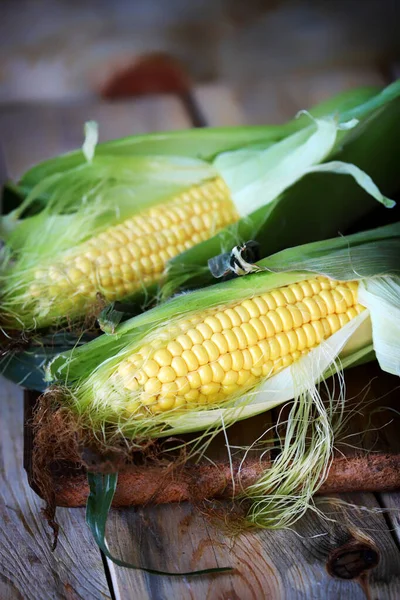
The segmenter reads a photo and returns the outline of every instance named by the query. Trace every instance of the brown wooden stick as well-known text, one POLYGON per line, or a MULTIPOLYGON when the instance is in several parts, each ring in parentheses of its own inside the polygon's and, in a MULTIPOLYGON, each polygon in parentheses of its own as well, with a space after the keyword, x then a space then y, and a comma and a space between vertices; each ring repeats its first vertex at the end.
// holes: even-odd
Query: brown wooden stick
MULTIPOLYGON (((229 465, 221 463, 216 465, 211 464, 162 467, 130 467, 120 473, 113 505, 119 507, 156 503, 160 504, 184 501, 197 501, 209 498, 232 498, 233 494, 232 480, 229 465)), ((371 454, 363 456, 337 458, 333 460, 328 477, 319 490, 318 494, 327 494, 345 492, 379 492, 400 489, 400 454, 371 454)), ((85 474, 74 476, 62 476, 55 480, 56 500, 57 506, 77 507, 85 505, 89 491, 85 474)), ((242 466, 238 474, 239 462, 234 466, 236 495, 253 484, 268 467, 270 463, 248 460, 242 466)))

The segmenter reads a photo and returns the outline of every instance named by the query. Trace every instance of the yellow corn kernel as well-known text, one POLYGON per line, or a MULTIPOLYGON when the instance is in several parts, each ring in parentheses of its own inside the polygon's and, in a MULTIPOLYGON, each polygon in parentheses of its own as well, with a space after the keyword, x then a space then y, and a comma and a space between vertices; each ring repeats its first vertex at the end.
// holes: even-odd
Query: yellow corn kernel
POLYGON ((239 317, 241 323, 245 323, 249 321, 251 317, 249 313, 246 308, 242 305, 239 305, 234 308, 234 310, 239 317))
POLYGON ((276 305, 276 307, 280 307, 285 305, 286 304, 286 300, 284 294, 278 289, 279 290, 274 290, 270 292, 271 295, 275 301, 276 305))
MULTIPOLYGON (((210 339, 214 332, 210 326, 204 322, 202 323, 201 323, 196 326, 196 330, 199 332, 203 339, 204 340, 210 340, 210 339)), ((199 343, 203 343, 201 342, 196 342, 199 343)))
POLYGON ((175 382, 177 386, 177 394, 180 396, 184 396, 189 392, 191 388, 187 377, 180 377, 175 380, 175 382))
POLYGON ((200 393, 205 395, 206 396, 210 396, 216 394, 220 391, 220 385, 219 383, 209 382, 211 383, 204 384, 200 389, 200 393))
POLYGON ((146 392, 151 395, 154 395, 159 393, 161 389, 162 385, 161 381, 156 377, 152 377, 145 383, 144 388, 145 392, 146 392))
POLYGON ((165 411, 170 410, 175 407, 176 402, 174 397, 173 396, 169 396, 167 397, 163 397, 159 399, 158 404, 159 411, 165 411))
POLYGON ((231 367, 233 371, 239 372, 242 370, 244 362, 243 355, 242 351, 238 350, 237 350, 232 353, 231 354, 232 363, 232 367, 231 367))
POLYGON ((186 398, 188 402, 188 403, 196 401, 199 397, 200 393, 198 389, 194 389, 193 387, 186 395, 186 398))
POLYGON ((256 317, 251 319, 249 324, 252 326, 259 340, 265 339, 266 335, 267 335, 266 330, 260 318, 256 317))
POLYGON ((194 371, 199 368, 199 363, 197 359, 195 354, 190 350, 184 350, 183 354, 182 352, 182 357, 185 362, 187 366, 188 371, 194 371))
POLYGON ((192 347, 192 352, 195 356, 200 366, 207 364, 209 361, 209 357, 206 350, 203 345, 197 344, 192 347))
POLYGON ((193 344, 192 340, 190 339, 188 335, 182 334, 184 335, 180 335, 176 338, 176 342, 184 349, 182 350, 189 350, 192 348, 193 344))
POLYGON ((215 343, 211 340, 208 339, 204 341, 203 346, 206 351, 208 356, 209 362, 212 362, 216 360, 220 355, 220 354, 219 350, 215 343))
POLYGON ((232 323, 228 316, 223 311, 215 314, 215 318, 219 321, 223 330, 232 328, 232 323))
POLYGON ((262 296, 257 296, 252 298, 252 301, 256 306, 259 311, 259 316, 265 315, 268 311, 268 306, 262 296))
POLYGON ((172 357, 171 365, 172 369, 176 372, 177 376, 178 377, 182 377, 187 375, 188 373, 188 368, 187 364, 183 358, 181 357, 174 357, 173 359, 172 357))
POLYGON ((207 365, 203 365, 199 368, 198 372, 202 385, 206 385, 212 382, 213 380, 213 374, 210 364, 205 364, 207 365))
POLYGON ((180 344, 176 341, 172 341, 168 343, 167 348, 167 349, 173 357, 180 357, 182 354, 184 349, 183 348, 181 344, 180 344))
MULTIPOLYGON (((250 354, 252 358, 252 363, 249 367, 250 371, 253 366, 257 367, 262 364, 263 360, 263 353, 259 346, 260 345, 257 345, 253 346, 248 349, 250 354)), ((269 353, 269 348, 268 351, 269 353)))
POLYGON ((269 358, 272 360, 276 360, 281 354, 281 350, 280 346, 276 337, 275 338, 271 338, 268 340, 269 352, 269 358))
POLYGON ((167 349, 163 348, 156 351, 153 356, 153 360, 161 367, 170 366, 172 361, 172 355, 167 349))
POLYGON ((192 328, 187 331, 187 335, 191 340, 193 344, 193 345, 198 344, 202 344, 204 340, 203 336, 197 328, 192 328))
POLYGON ((250 316, 250 319, 256 318, 260 316, 260 311, 256 303, 253 302, 253 300, 246 300, 242 302, 242 307, 247 311, 250 316))
POLYGON ((246 336, 242 327, 233 327, 232 332, 235 336, 237 340, 238 348, 242 350, 246 348, 247 348, 248 344, 246 336))
POLYGON ((178 389, 177 385, 175 381, 171 381, 173 382, 163 383, 162 385, 160 394, 159 398, 174 397, 177 395, 178 389))
POLYGON ((313 296, 313 291, 312 287, 308 281, 302 281, 298 283, 303 293, 304 298, 313 296))
POLYGON ((214 316, 209 316, 205 318, 204 323, 210 328, 212 332, 210 338, 215 333, 219 333, 221 332, 223 328, 221 322, 214 316))
POLYGON ((220 383, 223 379, 225 375, 225 372, 221 365, 217 362, 211 362, 210 366, 212 373, 212 380, 217 383, 220 383))
POLYGON ((229 349, 228 342, 225 335, 221 333, 216 333, 212 336, 211 340, 216 346, 217 347, 220 354, 224 354, 224 353, 228 352, 229 349))
POLYGON ((221 366, 224 371, 224 372, 228 372, 231 369, 232 365, 232 360, 231 355, 232 354, 228 353, 218 357, 220 358, 216 362, 221 366))
POLYGON ((176 378, 176 374, 172 367, 168 366, 162 366, 160 370, 158 376, 159 380, 163 383, 169 383, 175 380, 176 378))
POLYGON ((235 334, 232 330, 224 330, 223 334, 227 343, 228 348, 229 352, 232 352, 238 349, 238 347, 239 347, 237 338, 235 334))
POLYGON ((241 330, 244 334, 247 344, 246 342, 245 348, 249 346, 254 345, 258 340, 258 336, 256 331, 252 324, 247 322, 242 324, 241 330))
POLYGON ((197 389, 202 385, 200 375, 198 371, 194 371, 190 373, 189 373, 187 377, 191 389, 197 389))
POLYGON ((232 309, 228 307, 224 312, 230 323, 229 328, 234 327, 240 326, 242 322, 240 317, 239 314, 232 309))

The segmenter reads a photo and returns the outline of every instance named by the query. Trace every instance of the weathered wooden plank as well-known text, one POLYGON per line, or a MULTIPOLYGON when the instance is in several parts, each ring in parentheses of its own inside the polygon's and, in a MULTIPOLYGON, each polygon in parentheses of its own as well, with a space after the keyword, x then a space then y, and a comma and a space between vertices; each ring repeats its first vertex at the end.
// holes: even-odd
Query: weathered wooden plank
POLYGON ((51 553, 51 537, 48 526, 41 514, 41 502, 28 485, 23 467, 23 393, 21 389, 1 378, 0 382, 1 390, 0 485, 0 597, 4 600, 21 598, 25 600, 50 599, 107 599, 111 598, 100 553, 94 544, 85 522, 84 509, 69 510, 61 509, 57 515, 61 528, 59 544, 55 552, 51 553))
POLYGON ((393 537, 397 544, 400 550, 400 490, 399 492, 383 493, 377 495, 379 502, 382 507, 386 512, 384 513, 386 518, 387 524, 391 531, 393 537))
POLYGON ((239 104, 236 100, 232 89, 225 85, 221 84, 204 84, 196 87, 193 93, 200 106, 208 126, 222 127, 225 126, 232 126, 244 124, 244 114, 239 104))
MULTIPOLYGON (((148 575, 132 571, 111 571, 117 598, 139 597, 144 599, 178 597, 183 599, 224 597, 243 598, 283 598, 298 599, 309 598, 334 599, 341 597, 358 600, 365 597, 365 590, 369 589, 370 597, 397 598, 400 591, 400 567, 398 550, 390 535, 381 535, 385 528, 384 518, 381 514, 351 511, 335 505, 333 498, 329 505, 326 500, 317 502, 317 507, 323 511, 325 520, 310 512, 290 531, 250 531, 231 537, 208 521, 197 509, 185 503, 171 510, 167 507, 144 507, 135 512, 131 510, 112 513, 110 520, 110 546, 115 553, 140 565, 176 571, 230 565, 235 569, 233 573, 184 580, 148 575), (356 552, 358 560, 356 565, 352 561, 356 552)), ((364 498, 352 495, 340 497, 342 501, 362 503, 371 511, 376 510, 378 505, 370 494, 366 505, 364 498)))

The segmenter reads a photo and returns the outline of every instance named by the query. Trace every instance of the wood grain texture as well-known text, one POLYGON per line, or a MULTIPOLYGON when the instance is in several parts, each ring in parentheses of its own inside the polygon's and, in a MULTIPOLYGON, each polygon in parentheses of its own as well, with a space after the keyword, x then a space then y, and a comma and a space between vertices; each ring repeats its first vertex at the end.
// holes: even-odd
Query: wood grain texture
POLYGON ((100 552, 94 544, 85 522, 84 509, 71 510, 61 509, 57 515, 61 530, 59 544, 55 552, 51 553, 51 538, 48 527, 41 514, 41 501, 29 487, 23 467, 23 391, 15 385, 0 378, 1 400, 0 479, 0 600, 13 600, 17 599, 30 600, 46 599, 90 600, 111 599, 100 552))
POLYGON ((245 117, 240 105, 236 100, 234 94, 230 88, 222 84, 204 84, 196 87, 194 94, 196 99, 200 106, 209 126, 217 127, 230 126, 245 124, 245 117))
POLYGON ((386 493, 378 494, 378 499, 381 506, 387 511, 385 514, 387 524, 390 529, 400 551, 400 491, 398 492, 386 493))
POLYGON ((300 69, 289 77, 269 78, 261 77, 249 83, 243 80, 232 86, 231 93, 235 99, 237 105, 241 107, 242 117, 247 123, 252 124, 272 123, 277 124, 295 116, 299 110, 307 109, 318 103, 323 101, 336 94, 354 88, 362 86, 384 86, 386 82, 379 70, 373 67, 342 67, 319 71, 311 71, 300 69))
MULTIPOLYGON (((365 598, 367 589, 371 598, 397 598, 400 592, 400 566, 398 550, 392 538, 387 532, 383 516, 373 512, 350 510, 335 506, 334 501, 321 500, 316 503, 324 518, 319 517, 310 511, 291 531, 250 531, 235 537, 224 534, 220 524, 216 527, 197 509, 185 503, 173 508, 165 506, 147 507, 136 510, 113 511, 110 518, 110 546, 115 553, 143 565, 176 571, 230 565, 236 570, 231 574, 215 575, 182 581, 171 578, 162 578, 131 571, 113 570, 112 577, 117 598, 139 597, 143 599, 192 598, 288 599, 325 598, 335 600, 340 597, 352 600, 365 598), (376 552, 379 564, 368 572, 368 564, 362 554, 355 571, 351 545, 359 545, 358 552, 376 552), (343 578, 329 574, 327 568, 335 552, 341 561, 334 565, 343 578)), ((363 504, 371 511, 379 507, 371 494, 367 499, 354 495, 340 497, 349 502, 363 504)))
MULTIPOLYGON (((161 598, 229 598, 306 599, 369 598, 396 599, 400 593, 400 551, 387 525, 388 517, 381 512, 381 502, 371 493, 351 493, 315 498, 316 511, 310 511, 289 531, 248 531, 234 537, 221 523, 210 519, 210 513, 215 504, 211 502, 196 507, 186 503, 173 506, 147 506, 135 509, 112 511, 109 521, 109 545, 117 556, 144 566, 174 571, 231 565, 236 570, 231 574, 189 579, 183 585, 181 581, 110 568, 117 598, 139 597, 144 599, 161 598)), ((391 447, 396 451, 398 446, 392 441, 398 430, 399 420, 390 422, 391 413, 380 409, 373 401, 384 396, 385 404, 389 406, 396 401, 397 394, 388 395, 397 382, 397 378, 379 378, 379 368, 373 364, 357 370, 349 370, 346 377, 348 396, 354 410, 358 407, 339 441, 338 448, 345 461, 360 455, 364 448, 372 448, 371 459, 379 448, 391 447)), ((230 502, 216 505, 229 516, 230 502)), ((247 422, 243 422, 243 435, 248 435, 247 422)), ((385 494, 389 499, 396 498, 395 494, 385 494)))

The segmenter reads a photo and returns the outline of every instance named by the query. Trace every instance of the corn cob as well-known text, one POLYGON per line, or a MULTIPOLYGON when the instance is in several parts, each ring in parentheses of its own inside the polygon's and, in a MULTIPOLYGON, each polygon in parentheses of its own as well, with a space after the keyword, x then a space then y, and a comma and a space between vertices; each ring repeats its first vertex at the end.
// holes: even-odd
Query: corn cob
POLYGON ((158 337, 121 362, 114 376, 114 385, 125 390, 125 394, 132 398, 127 407, 127 411, 133 413, 147 409, 154 413, 220 403, 246 391, 263 379, 272 376, 292 363, 333 334, 365 309, 357 301, 358 282, 340 282, 321 277, 316 277, 221 307, 206 310, 192 317, 179 320, 174 326, 157 332, 158 337))
POLYGON ((37 299, 40 312, 47 313, 55 299, 58 304, 58 310, 70 316, 80 313, 95 301, 97 292, 101 293, 107 301, 123 298, 132 294, 144 286, 150 285, 159 279, 169 259, 212 236, 215 232, 237 220, 238 216, 226 185, 221 178, 217 178, 189 189, 161 205, 157 205, 107 229, 76 248, 73 254, 64 256, 64 260, 48 264, 45 268, 37 269, 34 274, 35 280, 29 288, 28 296, 37 299))

